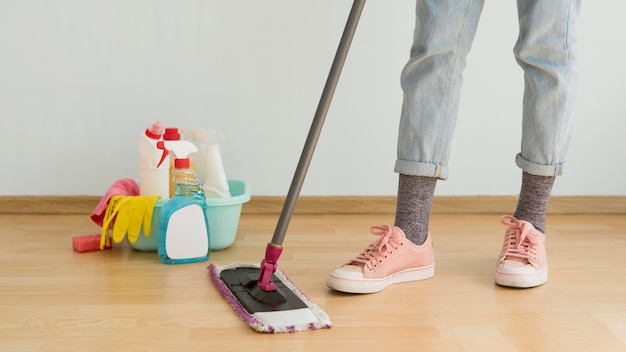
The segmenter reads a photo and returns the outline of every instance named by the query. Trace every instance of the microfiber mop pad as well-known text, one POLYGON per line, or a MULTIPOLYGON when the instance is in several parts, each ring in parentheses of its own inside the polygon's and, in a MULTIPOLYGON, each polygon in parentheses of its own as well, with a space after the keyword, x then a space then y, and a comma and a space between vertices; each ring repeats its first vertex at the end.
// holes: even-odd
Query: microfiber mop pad
POLYGON ((220 292, 227 300, 239 316, 251 327, 258 332, 271 333, 281 333, 328 328, 332 328, 332 324, 327 314, 318 306, 309 299, 299 290, 294 286, 280 269, 276 269, 272 280, 280 287, 282 282, 284 285, 285 291, 289 291, 297 297, 296 299, 304 303, 301 307, 293 309, 262 311, 258 311, 251 313, 241 303, 242 300, 237 298, 220 276, 223 271, 234 269, 238 270, 248 268, 252 271, 259 269, 258 265, 234 263, 223 267, 212 264, 207 268, 210 272, 211 279, 220 292))

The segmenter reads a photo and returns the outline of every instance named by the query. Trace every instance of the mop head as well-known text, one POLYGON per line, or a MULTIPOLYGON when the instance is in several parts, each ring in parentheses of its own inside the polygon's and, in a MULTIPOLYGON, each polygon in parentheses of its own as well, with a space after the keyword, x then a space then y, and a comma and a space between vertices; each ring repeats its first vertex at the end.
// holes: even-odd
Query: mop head
POLYGON ((284 287, 296 296, 295 300, 300 301, 305 304, 301 307, 290 309, 281 309, 265 311, 257 311, 251 314, 242 303, 233 293, 221 277, 221 273, 226 270, 236 269, 247 270, 244 268, 259 269, 258 265, 236 263, 221 267, 210 263, 209 268, 211 279, 220 292, 227 300, 238 315, 251 327, 258 332, 271 333, 277 333, 294 332, 327 328, 331 328, 332 324, 327 314, 318 306, 310 300, 299 290, 293 285, 280 269, 277 269, 272 278, 275 284, 280 285, 276 280, 280 280, 284 287))

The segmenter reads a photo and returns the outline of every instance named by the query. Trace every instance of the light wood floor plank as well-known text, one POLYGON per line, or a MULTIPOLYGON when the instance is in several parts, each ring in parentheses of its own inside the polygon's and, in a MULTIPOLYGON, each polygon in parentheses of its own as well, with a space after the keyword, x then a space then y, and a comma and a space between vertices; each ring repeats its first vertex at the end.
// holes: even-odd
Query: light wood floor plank
MULTIPOLYGON (((626 346, 626 217, 622 215, 552 215, 548 217, 548 251, 550 262, 550 281, 545 285, 534 289, 515 290, 498 287, 493 282, 493 269, 504 231, 496 215, 433 214, 431 228, 436 250, 436 277, 428 280, 391 286, 379 294, 352 295, 333 292, 324 286, 327 273, 355 255, 374 238, 368 232, 370 225, 393 222, 393 215, 295 215, 291 222, 280 266, 296 286, 329 314, 334 325, 333 329, 277 335, 258 334, 243 323, 210 282, 205 263, 167 266, 160 263, 156 254, 135 251, 123 242, 109 251, 76 254, 71 247, 71 237, 96 233, 100 230, 86 215, 0 215, 0 351, 364 351, 625 351, 626 346)), ((260 263, 278 216, 243 214, 236 243, 228 249, 212 252, 210 262, 222 265, 234 262, 260 263)))

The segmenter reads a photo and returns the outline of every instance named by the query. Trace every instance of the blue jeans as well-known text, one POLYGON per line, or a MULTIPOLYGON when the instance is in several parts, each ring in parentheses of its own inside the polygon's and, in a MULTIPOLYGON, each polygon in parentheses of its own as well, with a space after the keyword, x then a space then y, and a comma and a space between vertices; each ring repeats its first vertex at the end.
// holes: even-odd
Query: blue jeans
MULTIPOLYGON (((485 0, 417 0, 416 23, 410 59, 402 71, 401 84, 404 94, 398 139, 398 157, 395 167, 396 172, 410 175, 436 177, 442 179, 448 178, 448 163, 452 137, 458 113, 462 75, 485 0)), ((561 175, 571 137, 573 121, 573 108, 577 87, 577 46, 576 29, 581 0, 518 0, 519 36, 514 48, 515 58, 524 72, 525 84, 523 103, 523 118, 521 151, 516 157, 516 164, 527 173, 543 176, 561 175)))

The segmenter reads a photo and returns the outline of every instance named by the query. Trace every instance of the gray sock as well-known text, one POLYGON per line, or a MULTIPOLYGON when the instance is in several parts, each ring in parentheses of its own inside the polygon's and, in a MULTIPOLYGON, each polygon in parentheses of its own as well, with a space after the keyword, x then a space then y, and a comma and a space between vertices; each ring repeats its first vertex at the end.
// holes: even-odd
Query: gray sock
POLYGON ((395 225, 404 231, 408 240, 417 245, 423 244, 428 236, 428 227, 433 198, 437 179, 432 177, 415 176, 400 174, 399 176, 397 202, 395 221, 395 225))
POLYGON ((524 220, 533 224, 537 230, 545 234, 545 221, 548 202, 556 176, 538 176, 523 172, 522 179, 522 185, 516 209, 513 216, 519 220, 524 220))

